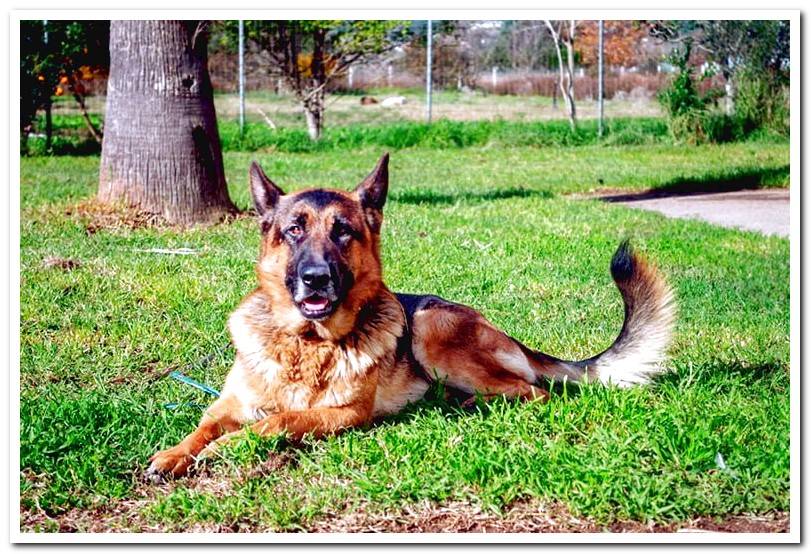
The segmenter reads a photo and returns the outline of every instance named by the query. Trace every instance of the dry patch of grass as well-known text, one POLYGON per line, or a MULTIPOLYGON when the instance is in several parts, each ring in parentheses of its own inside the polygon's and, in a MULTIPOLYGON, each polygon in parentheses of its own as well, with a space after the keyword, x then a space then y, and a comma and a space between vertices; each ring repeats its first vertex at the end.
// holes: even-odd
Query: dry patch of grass
POLYGON ((78 260, 58 257, 54 256, 49 256, 43 260, 41 265, 45 269, 58 269, 68 271, 81 267, 82 263, 78 260))
MULTIPOLYGON (((334 512, 314 521, 302 531, 308 532, 331 533, 678 533, 704 532, 739 533, 789 533, 789 513, 780 511, 757 515, 743 514, 726 516, 721 518, 699 517, 672 524, 659 524, 634 521, 620 521, 607 526, 597 524, 589 518, 575 516, 561 504, 533 500, 517 502, 501 514, 492 513, 468 502, 452 502, 443 504, 424 502, 407 506, 398 511, 380 512, 368 507, 350 512, 334 512)), ((48 516, 44 511, 26 510, 21 515, 21 530, 40 532, 177 532, 177 528, 150 521, 143 514, 150 501, 159 494, 168 494, 175 487, 172 483, 140 492, 142 498, 109 503, 92 510, 75 509, 55 517, 48 516)), ((259 532, 276 531, 265 526, 242 521, 230 523, 192 523, 181 532, 259 532)), ((198 476, 194 481, 193 490, 227 494, 228 485, 224 480, 208 476, 198 476)))
POLYGON ((781 533, 789 532, 789 515, 785 512, 774 512, 763 515, 738 515, 719 518, 701 517, 670 524, 645 523, 636 521, 619 521, 606 526, 597 525, 591 518, 575 517, 562 504, 533 501, 525 501, 516 503, 501 515, 488 512, 477 506, 464 502, 456 502, 444 505, 426 502, 406 508, 397 513, 369 513, 361 512, 337 515, 314 523, 309 531, 326 532, 448 533, 598 533, 603 532, 624 533, 724 532, 781 533))
POLYGON ((64 208, 64 215, 69 217, 83 225, 88 235, 94 234, 102 230, 115 231, 124 231, 154 227, 160 225, 161 221, 159 214, 150 213, 120 204, 114 205, 103 203, 94 198, 89 198, 64 208))
MULTIPOLYGON (((188 227, 167 223, 160 214, 141 210, 122 203, 114 204, 104 203, 93 197, 76 202, 65 205, 55 205, 43 206, 34 213, 25 214, 28 219, 37 219, 43 221, 51 221, 67 218, 83 227, 88 236, 104 231, 119 234, 126 234, 132 231, 153 228, 176 232, 181 232, 188 227)), ((245 210, 231 214, 227 214, 220 220, 210 225, 227 225, 235 221, 254 217, 256 213, 251 210, 245 210)), ((63 269, 74 269, 79 266, 72 261, 53 258, 46 261, 42 266, 48 268, 57 266, 63 269)))

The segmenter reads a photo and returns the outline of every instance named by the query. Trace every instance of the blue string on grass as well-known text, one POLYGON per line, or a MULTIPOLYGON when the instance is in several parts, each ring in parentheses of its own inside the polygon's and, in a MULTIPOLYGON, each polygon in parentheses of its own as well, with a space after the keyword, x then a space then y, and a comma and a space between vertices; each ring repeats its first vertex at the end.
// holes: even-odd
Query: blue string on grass
POLYGON ((178 371, 172 371, 169 376, 177 380, 200 390, 216 398, 220 396, 220 392, 183 374, 178 371))
MULTIPOLYGON (((197 389, 216 398, 220 397, 220 392, 215 389, 197 381, 176 370, 167 375, 181 382, 197 389)), ((208 406, 202 404, 191 402, 183 402, 181 403, 170 403, 164 404, 164 408, 172 410, 182 407, 192 407, 204 409, 208 406)), ((191 367, 203 365, 209 362, 218 354, 225 350, 230 345, 226 344, 225 346, 210 354, 204 357, 196 363, 191 364, 185 367, 191 367)))
POLYGON ((175 410, 179 408, 187 408, 204 409, 208 407, 207 405, 198 403, 190 402, 184 402, 180 403, 166 403, 163 407, 169 410, 175 410))

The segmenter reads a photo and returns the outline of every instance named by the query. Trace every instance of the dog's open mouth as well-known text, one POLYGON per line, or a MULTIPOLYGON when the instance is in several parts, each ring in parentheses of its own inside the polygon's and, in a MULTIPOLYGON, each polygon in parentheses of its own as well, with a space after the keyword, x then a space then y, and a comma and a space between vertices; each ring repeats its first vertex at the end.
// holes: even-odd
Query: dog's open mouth
POLYGON ((308 318, 315 319, 327 316, 331 313, 333 305, 330 300, 317 294, 313 294, 304 299, 300 304, 301 312, 308 318))

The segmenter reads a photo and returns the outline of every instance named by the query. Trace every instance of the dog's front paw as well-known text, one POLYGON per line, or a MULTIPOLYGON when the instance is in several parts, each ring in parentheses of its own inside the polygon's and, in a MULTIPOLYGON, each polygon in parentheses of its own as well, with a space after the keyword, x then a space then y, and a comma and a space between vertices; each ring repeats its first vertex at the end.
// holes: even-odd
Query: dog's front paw
POLYGON ((189 467, 194 461, 194 457, 184 448, 177 446, 172 448, 158 452, 150 458, 150 465, 143 475, 146 479, 155 483, 160 483, 167 477, 179 477, 185 475, 189 467))

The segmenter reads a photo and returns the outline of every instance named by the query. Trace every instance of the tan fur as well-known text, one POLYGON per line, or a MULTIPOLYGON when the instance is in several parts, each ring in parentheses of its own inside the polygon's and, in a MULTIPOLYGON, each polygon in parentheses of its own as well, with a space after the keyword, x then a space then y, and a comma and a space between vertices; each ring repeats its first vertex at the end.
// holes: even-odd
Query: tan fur
POLYGON ((539 386, 542 378, 582 380, 595 378, 620 384, 645 381, 664 352, 672 325, 672 293, 655 269, 623 246, 614 257, 618 268, 615 278, 626 303, 626 322, 615 344, 603 354, 581 362, 568 362, 528 349, 495 327, 475 310, 433 297, 411 297, 428 300, 406 314, 405 305, 383 284, 380 257, 380 228, 388 176, 386 156, 354 192, 328 191, 333 202, 305 201, 307 191, 283 197, 257 166, 252 167, 252 190, 256 206, 265 210, 261 251, 256 271, 259 287, 245 298, 227 322, 237 356, 219 398, 205 412, 196 430, 174 447, 153 455, 148 475, 183 475, 195 460, 212 452, 217 445, 234 437, 246 424, 262 435, 285 433, 296 439, 308 434, 322 436, 367 423, 376 417, 395 413, 423 396, 434 378, 445 381, 452 388, 489 397, 503 395, 530 400, 546 400, 549 393, 539 386), (330 232, 338 218, 363 231, 358 238, 343 246, 342 257, 353 277, 352 286, 336 310, 322 320, 304 318, 284 282, 292 252, 280 233, 279 220, 286 214, 306 223, 311 248, 332 248, 330 232), (649 332, 652 341, 641 340, 649 332))

